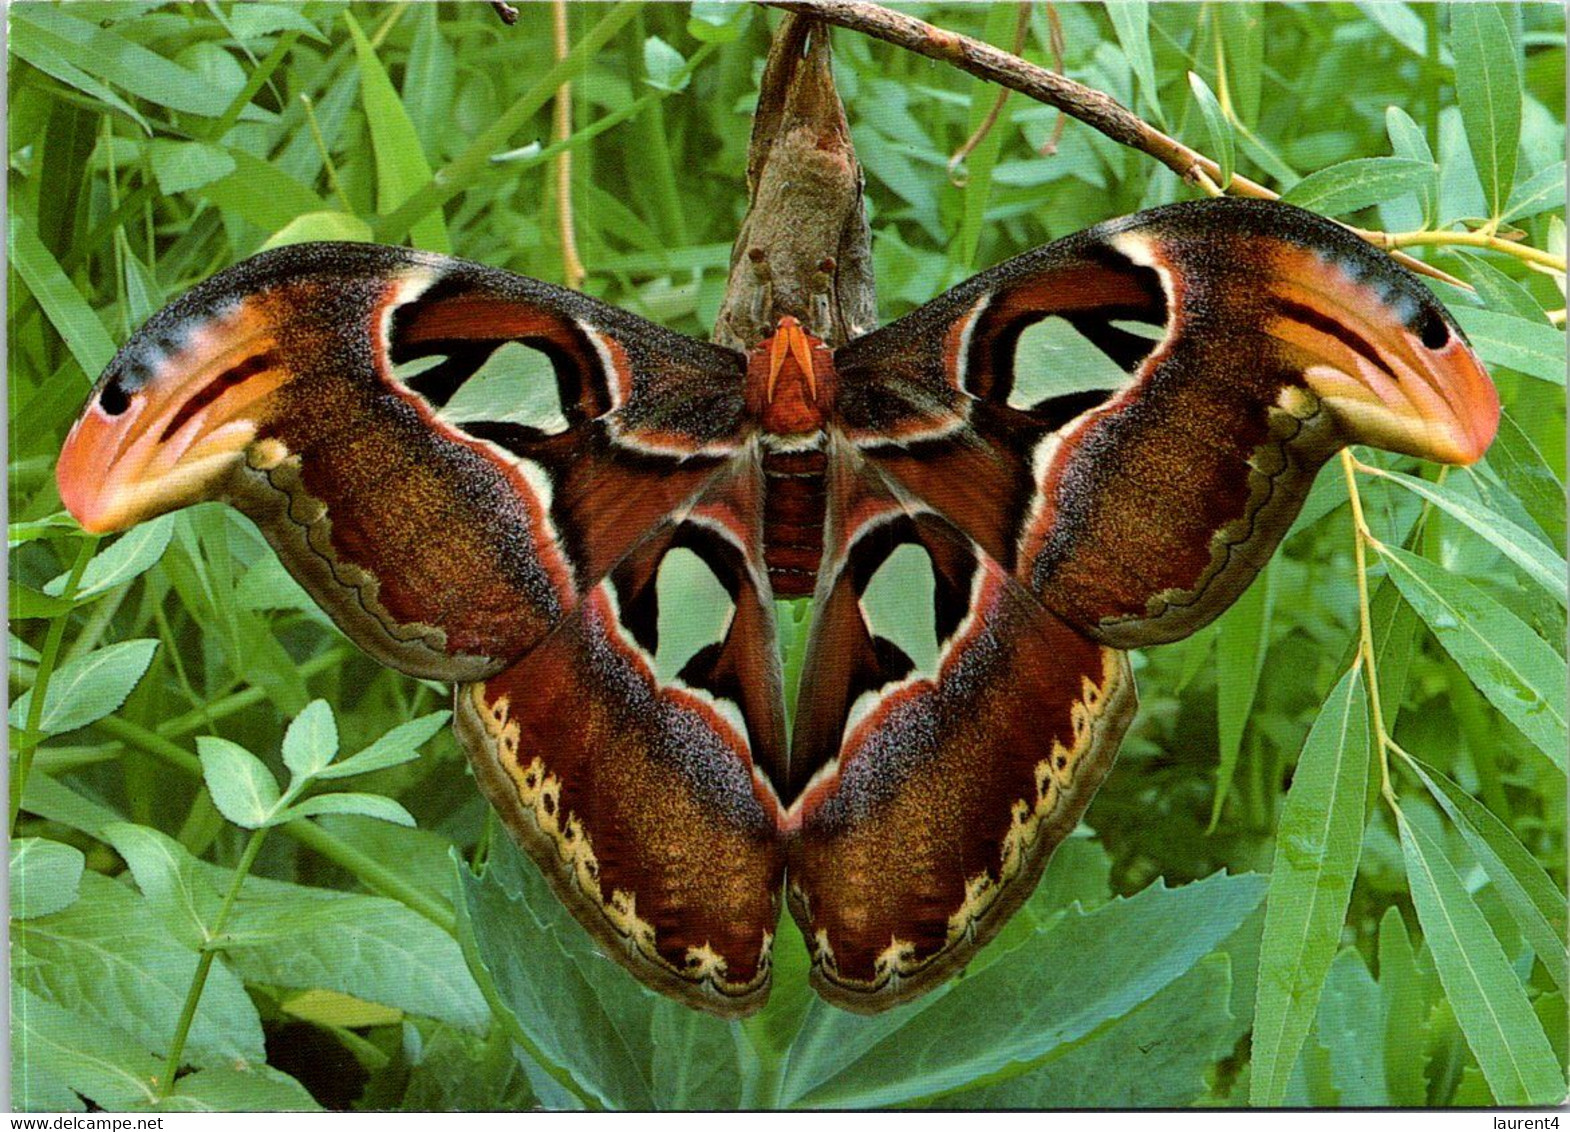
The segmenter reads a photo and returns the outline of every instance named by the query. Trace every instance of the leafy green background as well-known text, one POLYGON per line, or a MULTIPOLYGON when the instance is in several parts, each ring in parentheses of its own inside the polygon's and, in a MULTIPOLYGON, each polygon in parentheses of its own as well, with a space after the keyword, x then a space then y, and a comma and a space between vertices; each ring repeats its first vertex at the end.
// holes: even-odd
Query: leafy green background
MULTIPOLYGON (((487 7, 324 3, 10 8, 10 656, 12 796, 13 1100, 20 1109, 165 1109, 834 1106, 1445 1105, 1554 1102, 1565 1094, 1565 777, 1563 12, 1555 5, 1034 5, 1024 52, 1039 62, 1059 21, 1066 69, 1233 169, 1309 207, 1385 232, 1476 290, 1435 283, 1494 372, 1506 411, 1499 442, 1476 468, 1448 471, 1362 451, 1355 476, 1370 535, 1355 558, 1347 475, 1328 467, 1281 555, 1232 612, 1188 642, 1135 655, 1144 704, 1114 774, 1028 905, 957 982, 901 1010, 865 1020, 812 1000, 794 927, 782 925, 774 999, 756 1019, 727 1025, 650 995, 598 954, 488 817, 445 724, 446 689, 384 671, 346 645, 236 513, 204 506, 98 541, 61 513, 52 465, 91 380, 137 323, 184 287, 272 242, 312 238, 405 240, 551 280, 562 276, 549 114, 556 83, 573 78, 572 220, 591 292, 692 335, 708 331, 742 209, 749 117, 773 12, 707 3, 571 7, 569 58, 553 69, 548 10, 533 6, 509 29, 487 7), (1359 665, 1359 578, 1368 584, 1370 653, 1359 665)), ((1163 168, 1071 121, 1049 155, 1057 112, 1015 96, 952 180, 946 162, 991 108, 996 90, 940 66, 839 31, 836 69, 867 179, 881 311, 890 318, 1004 257, 1109 217, 1196 193, 1163 168)), ((1018 14, 1013 6, 913 5, 919 16, 1008 47, 1018 14)))

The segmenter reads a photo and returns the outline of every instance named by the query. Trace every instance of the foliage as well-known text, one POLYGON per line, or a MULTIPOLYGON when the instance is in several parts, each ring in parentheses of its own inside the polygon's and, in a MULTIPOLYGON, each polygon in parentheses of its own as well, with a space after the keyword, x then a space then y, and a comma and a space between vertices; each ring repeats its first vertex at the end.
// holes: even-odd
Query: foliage
MULTIPOLYGON (((1289 199, 1385 233, 1477 290, 1435 284, 1495 373, 1507 417, 1486 461, 1451 473, 1369 453, 1326 470, 1278 560, 1232 613, 1188 642, 1136 656, 1144 704, 1116 771, 1022 914, 956 983, 892 1014, 862 1020, 811 1000, 796 929, 782 924, 773 1001, 760 1016, 732 1027, 657 999, 600 957, 486 815, 442 720, 445 690, 383 670, 345 645, 242 518, 218 506, 193 509, 100 543, 62 514, 51 474, 64 432, 117 340, 182 288, 264 246, 302 239, 404 239, 550 280, 563 275, 552 155, 572 152, 573 225, 590 292, 692 335, 711 325, 742 209, 750 108, 773 14, 723 4, 583 6, 570 10, 571 55, 556 66, 543 10, 505 28, 486 5, 244 4, 172 7, 128 0, 82 9, 28 4, 10 10, 10 326, 11 682, 12 830, 14 1087, 18 1108, 604 1107, 1548 1104, 1565 1093, 1565 761, 1563 12, 1543 5, 1035 5, 1026 54, 1046 59, 1050 19, 1061 22, 1067 72, 1289 199), (574 80, 573 134, 550 144, 550 99, 563 78, 574 80)), ((1015 96, 954 185, 944 167, 997 96, 966 76, 839 32, 837 71, 867 181, 882 312, 893 317, 991 262, 1109 217, 1194 193, 1156 163, 1071 121, 1049 155, 1058 113, 1015 96)), ((915 14, 970 35, 1008 35, 1013 23, 963 5, 921 5, 915 14)))

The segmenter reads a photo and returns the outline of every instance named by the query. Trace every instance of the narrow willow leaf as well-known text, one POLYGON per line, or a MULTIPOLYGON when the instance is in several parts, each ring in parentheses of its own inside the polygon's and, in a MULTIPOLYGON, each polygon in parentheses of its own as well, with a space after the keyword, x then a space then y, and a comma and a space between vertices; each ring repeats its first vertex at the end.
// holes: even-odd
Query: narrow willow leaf
POLYGON ((1188 79, 1193 94, 1205 121, 1217 162, 1220 168, 1219 186, 1224 190, 1231 184, 1235 167, 1235 143, 1232 126, 1215 95, 1202 77, 1196 73, 1189 72, 1188 79))
POLYGON ((215 804, 225 818, 245 828, 256 829, 268 824, 274 816, 280 800, 278 786, 271 772, 255 755, 234 743, 218 737, 200 736, 197 741, 204 779, 215 804))
MULTIPOLYGON (((95 598, 112 589, 135 579, 159 561, 167 547, 173 532, 174 515, 165 515, 131 529, 106 548, 99 550, 83 571, 74 600, 79 603, 95 598)), ((70 572, 59 575, 44 586, 44 593, 58 597, 63 591, 70 572)))
POLYGON ((1149 31, 1149 7, 1145 0, 1114 0, 1105 5, 1105 9, 1129 64, 1137 78, 1143 99, 1159 123, 1166 122, 1160 105, 1149 31))
POLYGON ((49 914, 70 906, 76 900, 85 862, 82 852, 74 847, 43 838, 27 837, 11 842, 9 861, 9 891, 12 918, 23 920, 49 914))
POLYGON ((1397 819, 1413 901, 1440 979, 1458 1023, 1499 1105, 1557 1104, 1565 1098, 1566 1079, 1523 988, 1486 921, 1440 847, 1398 811, 1397 819))
POLYGON ((324 699, 313 700, 289 725, 282 741, 282 758, 295 780, 304 780, 313 777, 337 757, 339 740, 336 721, 331 707, 324 699))
POLYGON ((1274 603, 1275 571, 1269 565, 1217 623, 1216 652, 1217 712, 1219 759, 1216 788, 1208 828, 1215 829, 1232 782, 1240 754, 1245 727, 1252 710, 1268 644, 1274 603))
POLYGON ((366 773, 402 764, 418 757, 418 749, 443 727, 452 714, 447 711, 439 711, 399 725, 356 754, 317 772, 317 779, 334 779, 366 773))
POLYGON ((1455 87, 1466 135, 1492 217, 1502 216, 1514 182, 1522 114, 1522 76, 1518 52, 1505 12, 1492 3, 1472 3, 1452 6, 1449 45, 1455 60, 1455 87))
POLYGON ((1416 190, 1426 228, 1438 222, 1439 170, 1425 133, 1401 107, 1391 105, 1386 109, 1386 129, 1392 145, 1392 156, 1426 163, 1434 168, 1431 174, 1416 190))
MULTIPOLYGON (((373 47, 365 37, 351 14, 345 10, 344 17, 354 41, 361 82, 361 90, 376 163, 378 213, 389 214, 432 180, 432 173, 414 126, 373 47)), ((410 226, 410 234, 416 247, 447 254, 451 248, 442 212, 434 208, 410 226)))
POLYGON ((1263 877, 1217 875, 1176 889, 1154 884, 1133 897, 1113 901, 1089 913, 1070 912, 982 970, 916 1002, 869 1020, 815 1004, 794 1047, 783 1094, 792 1104, 834 1107, 880 1106, 941 1097, 978 1078, 1000 1081, 1017 1075, 1154 997, 1233 933, 1258 904, 1264 890, 1263 877), (1065 963, 1063 956, 1097 955, 1095 964, 1065 963))
POLYGON ((1540 324, 1548 324, 1545 311, 1524 287, 1485 258, 1468 252, 1460 251, 1456 253, 1466 266, 1466 274, 1489 309, 1540 324))
POLYGON ((1507 409, 1501 415, 1498 434, 1487 455, 1487 463, 1500 477, 1555 546, 1563 545, 1566 531, 1566 496, 1565 487, 1531 439, 1522 429, 1507 409))
POLYGON ((1329 694, 1305 742, 1279 821, 1260 956, 1254 1030, 1250 1104, 1268 1107, 1282 1105, 1297 1057, 1313 1022, 1322 987, 1337 950, 1360 857, 1370 759, 1370 735, 1361 665, 1348 671, 1329 694))
POLYGON ((1233 112, 1240 122, 1251 126, 1257 124, 1263 78, 1264 28, 1264 5, 1250 0, 1235 0, 1210 9, 1224 48, 1226 80, 1233 112))
MULTIPOLYGON (((144 675, 159 644, 156 639, 139 639, 106 646, 64 664, 55 673, 49 685, 38 727, 46 736, 75 730, 117 711, 144 675)), ((9 719, 11 726, 21 729, 26 726, 34 692, 31 688, 12 705, 9 719)))
POLYGON ((1416 966, 1414 953, 1399 908, 1389 907, 1381 919, 1378 938, 1379 987, 1384 1023, 1384 1072, 1390 1104, 1401 1107, 1421 1107, 1427 1103, 1425 1068, 1427 1061, 1425 1046, 1420 1036, 1430 1009, 1416 966))
POLYGON ((10 261, 85 374, 94 379, 108 364, 116 352, 115 345, 98 317, 38 237, 35 226, 28 223, 13 209, 9 231, 10 261))
POLYGON ((1567 580, 1565 560, 1540 539, 1479 503, 1459 494, 1446 485, 1434 483, 1401 473, 1380 471, 1378 477, 1397 484, 1435 505, 1482 537, 1518 566, 1538 585, 1563 606, 1570 604, 1566 591, 1567 580))
POLYGON ((1458 665, 1483 695, 1562 771, 1566 765, 1567 733, 1565 715, 1566 660, 1512 613, 1470 583, 1421 558, 1392 546, 1381 551, 1390 567, 1390 578, 1458 665))
POLYGON ((1507 367, 1525 375, 1563 386, 1565 382, 1565 334, 1551 326, 1496 311, 1456 308, 1453 313, 1476 351, 1489 364, 1507 367))
POLYGON ((1530 218, 1546 211, 1564 208, 1566 201, 1566 162, 1561 160, 1540 170, 1526 181, 1516 186, 1509 199, 1503 220, 1507 222, 1530 218))
POLYGON ((1354 159, 1324 168, 1305 177, 1284 194, 1281 200, 1330 216, 1350 213, 1405 194, 1418 192, 1431 181, 1434 169, 1432 164, 1400 157, 1372 157, 1354 159))
POLYGON ((1413 758, 1411 764, 1434 797, 1461 830, 1522 933, 1561 990, 1566 989, 1566 898, 1533 856, 1499 818, 1437 770, 1413 758))

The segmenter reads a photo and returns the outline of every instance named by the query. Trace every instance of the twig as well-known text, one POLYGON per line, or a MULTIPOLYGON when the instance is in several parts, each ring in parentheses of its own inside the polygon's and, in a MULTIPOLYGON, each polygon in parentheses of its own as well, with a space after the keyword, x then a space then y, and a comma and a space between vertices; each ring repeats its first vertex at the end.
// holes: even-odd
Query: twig
MULTIPOLYGON (((1140 150, 1173 170, 1187 183, 1207 191, 1220 180, 1220 164, 1147 123, 1111 97, 995 47, 864 0, 758 0, 766 6, 796 12, 873 37, 945 63, 1059 109, 1122 144, 1140 150)), ((1391 256, 1411 270, 1471 291, 1466 283, 1409 255, 1391 250, 1391 256)), ((1233 195, 1272 200, 1280 198, 1277 193, 1235 172, 1228 188, 1233 195)), ((1389 251, 1384 234, 1347 226, 1352 232, 1389 251)))
MULTIPOLYGON (((990 109, 976 129, 961 145, 949 159, 947 167, 951 182, 957 187, 963 187, 968 181, 968 176, 959 172, 960 165, 993 128, 1007 101, 1010 91, 1006 88, 999 91, 990 109)), ((1029 25, 1030 7, 1029 0, 1020 3, 1015 34, 1011 50, 1017 56, 1023 51, 1029 25)))
MULTIPOLYGON (((576 248, 572 202, 572 152, 565 147, 555 158, 559 235, 563 265, 563 279, 566 286, 575 290, 580 288, 586 273, 576 248)), ((553 110, 553 135, 556 142, 563 142, 571 135, 572 125, 571 82, 563 82, 556 91, 553 110)), ((554 58, 559 63, 568 56, 569 48, 566 0, 552 0, 554 58)))
POLYGON ((1561 272, 1566 270, 1565 258, 1537 248, 1480 231, 1421 230, 1403 233, 1363 232, 1364 237, 1386 249, 1413 246, 1462 246, 1483 248, 1513 256, 1526 262, 1561 272))
MULTIPOLYGON (((1052 70, 1060 75, 1065 71, 1065 38, 1061 21, 1055 4, 1050 1, 1044 5, 1049 29, 1049 48, 1053 62, 1052 70)), ((1050 135, 1039 151, 1040 156, 1051 156, 1056 153, 1067 121, 1067 115, 1060 109, 1055 119, 1050 135)))

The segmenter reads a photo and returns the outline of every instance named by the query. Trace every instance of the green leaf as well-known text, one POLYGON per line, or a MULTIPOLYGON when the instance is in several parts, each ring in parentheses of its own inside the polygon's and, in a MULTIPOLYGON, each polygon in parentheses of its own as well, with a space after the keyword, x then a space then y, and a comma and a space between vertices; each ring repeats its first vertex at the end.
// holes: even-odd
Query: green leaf
POLYGON ((752 10, 750 5, 735 3, 731 0, 693 0, 690 6, 691 16, 687 23, 687 33, 701 42, 728 43, 738 39, 749 21, 752 10))
POLYGON ((686 63, 681 53, 657 36, 652 36, 645 40, 643 48, 644 82, 657 90, 675 92, 684 89, 691 77, 683 73, 686 63))
MULTIPOLYGON (((344 18, 354 42, 359 68, 362 98, 370 131, 376 166, 378 213, 389 214, 432 180, 431 170, 414 127, 380 60, 350 13, 345 10, 344 18)), ((451 247, 442 213, 435 208, 410 227, 410 235, 415 247, 449 254, 451 247)))
MULTIPOLYGON (((408 908, 389 899, 249 878, 245 883, 225 934, 224 959, 250 983, 290 988, 330 990, 420 1016, 433 1018, 476 1033, 484 1031, 490 1015, 452 936, 408 908)), ((210 869, 211 877, 227 885, 231 870, 210 869)))
POLYGON ((325 211, 324 203, 313 191, 295 179, 279 166, 236 148, 228 151, 235 161, 237 170, 230 175, 200 187, 196 192, 211 203, 269 233, 278 231, 305 214, 325 211))
POLYGON ((1165 119, 1160 105, 1149 31, 1149 7, 1145 0, 1112 0, 1104 6, 1125 55, 1138 80, 1143 100, 1153 113, 1159 125, 1164 123, 1165 119))
POLYGON ((340 792, 313 796, 289 806, 276 820, 285 821, 318 814, 357 814, 409 827, 416 826, 415 819, 399 803, 386 796, 353 792, 340 792))
POLYGON ((1378 939, 1379 991, 1384 1020, 1384 1076, 1390 1104, 1403 1107, 1422 1107, 1428 1102, 1424 1070, 1427 1060, 1423 1042, 1419 1039, 1430 1010, 1400 910, 1393 906, 1387 909, 1380 922, 1378 939))
POLYGON ((74 847, 43 838, 27 837, 13 840, 10 847, 9 868, 9 889, 12 918, 24 920, 60 911, 75 902, 85 863, 83 853, 74 847))
POLYGON ((1385 1074, 1385 1020, 1378 988, 1356 948, 1347 948, 1336 955, 1325 978, 1316 1021, 1317 1040, 1329 1055, 1331 1081, 1337 1093, 1337 1104, 1346 1107, 1361 1108, 1385 1106, 1391 1104, 1385 1074))
POLYGON ((1217 622, 1216 643, 1216 668, 1219 763, 1209 825, 1211 832, 1216 828, 1239 758, 1244 730, 1253 706, 1269 638, 1274 601, 1274 571, 1268 564, 1242 596, 1217 622))
POLYGON ((1561 990, 1567 986, 1565 942, 1566 924, 1566 896, 1505 823, 1436 769, 1414 758, 1409 762, 1436 800, 1461 830, 1522 933, 1561 990))
POLYGON ((180 843, 156 830, 131 823, 118 822, 104 828, 103 836, 126 861, 138 886, 154 912, 180 942, 193 949, 199 949, 211 936, 209 927, 216 919, 221 900, 219 893, 203 873, 197 860, 180 843))
POLYGON ((370 225, 356 216, 338 210, 320 210, 306 213, 294 219, 267 239, 259 251, 293 244, 320 241, 372 242, 374 238, 370 225))
POLYGON ((145 118, 133 107, 105 85, 78 67, 62 54, 58 41, 22 20, 12 21, 9 28, 8 45, 13 54, 42 72, 83 93, 88 98, 123 113, 138 125, 144 133, 151 135, 152 130, 145 118))
POLYGON ((82 1105, 72 1093, 80 1093, 101 1108, 114 1112, 151 1099, 163 1065, 117 1029, 77 1015, 25 989, 17 979, 11 986, 11 1039, 14 1059, 12 1077, 13 1101, 21 1111, 81 1111, 82 1105))
POLYGON ((1501 413, 1498 433, 1487 455, 1487 464, 1497 474, 1555 546, 1564 545, 1566 527, 1566 496, 1565 487, 1531 439, 1521 428, 1509 410, 1501 413))
POLYGON ((1368 157, 1349 160, 1319 170, 1303 178, 1282 196, 1283 201, 1330 216, 1346 214, 1411 193, 1419 193, 1432 182, 1435 168, 1433 164, 1401 157, 1368 157))
MULTIPOLYGON (((13 924, 14 979, 89 1023, 125 1032, 140 1047, 157 1056, 166 1055, 198 961, 197 953, 176 941, 150 904, 131 888, 90 871, 83 874, 80 899, 62 912, 13 924)), ((200 1068, 266 1060, 258 1012, 238 978, 222 961, 213 963, 185 1047, 184 1062, 200 1068)))
POLYGON ((324 699, 313 700, 289 725, 282 741, 282 757, 292 776, 292 781, 304 781, 314 777, 337 756, 339 745, 337 726, 332 709, 324 699))
POLYGON ((1189 84, 1207 127, 1215 157, 1220 169, 1219 187, 1224 190, 1231 184, 1235 167, 1235 142, 1232 126, 1211 88, 1200 75, 1191 71, 1188 75, 1189 84))
POLYGON ((998 1081, 1025 1071, 1066 1044, 1077 1042, 1156 995, 1229 936, 1257 905, 1263 893, 1264 877, 1216 875, 1174 890, 1158 884, 1089 913, 1070 912, 975 975, 873 1019, 858 1018, 816 1003, 793 1050, 782 1094, 790 1104, 825 1107, 881 1106, 945 1096, 961 1085, 987 1076, 998 1081), (1065 963, 1063 956, 1096 954, 1095 964, 1065 963))
POLYGON ((167 196, 178 195, 211 183, 233 173, 237 163, 232 155, 221 147, 197 141, 178 141, 156 138, 149 145, 149 156, 160 191, 167 196))
POLYGON ((1566 1079, 1522 987, 1491 930, 1440 847, 1398 811, 1397 819, 1413 902, 1449 1004, 1498 1104, 1509 1105, 1559 1104, 1566 1094, 1566 1079))
POLYGON ((1416 190, 1422 212, 1424 226, 1429 227, 1438 222, 1439 192, 1439 170, 1426 136, 1423 131, 1401 107, 1391 105, 1386 109, 1386 127, 1394 157, 1422 162, 1432 167, 1432 172, 1416 190))
POLYGON ((984 1109, 1174 1108, 1188 1106, 1205 1093, 1207 1072, 1232 1050, 1233 1040, 1228 1031, 1231 965, 1225 954, 1211 954, 1146 1002, 1095 1031, 1082 1041, 1062 1046, 1034 1069, 997 1084, 986 1084, 944 1097, 939 1103, 943 1108, 984 1109))
MULTIPOLYGON (((165 515, 131 529, 106 548, 99 550, 83 571, 74 600, 79 603, 92 599, 139 576, 158 562, 167 548, 173 531, 174 515, 165 515)), ((70 572, 64 572, 53 579, 43 587, 46 594, 58 597, 63 591, 70 572)))
POLYGON ((1440 508, 1486 540, 1520 568, 1539 586, 1562 605, 1570 605, 1570 597, 1566 593, 1567 578, 1564 559, 1539 539, 1481 504, 1460 495, 1447 486, 1400 473, 1379 471, 1379 478, 1395 483, 1440 508))
POLYGON ((1511 193, 1502 219, 1507 222, 1530 218, 1546 211, 1564 208, 1566 201, 1566 188, 1567 166, 1563 159, 1540 170, 1526 181, 1519 184, 1511 193))
POLYGON ((1524 287, 1483 257, 1460 250, 1457 255, 1466 266, 1466 274, 1489 309, 1540 324, 1548 324, 1544 310, 1524 287))
POLYGON ((1567 674, 1565 660, 1518 618, 1472 584, 1415 555, 1388 545, 1381 551, 1390 567, 1390 578, 1478 690, 1562 771, 1565 767, 1567 738, 1564 698, 1567 674))
POLYGON ((25 222, 13 207, 9 229, 10 261, 85 374, 95 378, 112 360, 116 349, 103 324, 40 240, 33 225, 25 222))
POLYGON ((226 819, 245 828, 254 829, 271 824, 276 815, 280 800, 278 785, 271 772, 255 755, 234 743, 218 737, 199 736, 197 742, 204 778, 214 803, 226 819))
POLYGON ((1565 383, 1565 334, 1551 326, 1497 311, 1457 307, 1451 311, 1478 354, 1490 365, 1504 366, 1522 373, 1563 387, 1565 383))
POLYGON ((1518 50, 1505 13, 1495 4, 1475 3, 1452 6, 1448 43, 1455 60, 1455 88, 1466 135, 1492 217, 1502 216, 1514 182, 1522 114, 1522 78, 1518 50))
MULTIPOLYGON (((160 643, 153 639, 139 639, 109 645, 68 662, 57 670, 49 684, 38 728, 46 736, 75 730, 117 711, 146 672, 160 643)), ((14 702, 10 710, 10 725, 19 729, 25 727, 34 694, 31 689, 14 702)))
POLYGON ((1355 666, 1332 688, 1306 740, 1279 820, 1261 950, 1255 1014, 1250 1104, 1269 1108, 1283 1104, 1292 1071, 1314 1018, 1326 975, 1337 950, 1360 857, 1370 756, 1370 740, 1365 687, 1360 666, 1355 666))
POLYGON ((418 758, 418 749, 440 730, 452 714, 444 710, 426 715, 393 728, 367 747, 350 757, 318 771, 315 777, 319 779, 335 779, 362 774, 399 765, 418 758))
POLYGON ((202 1069, 182 1077, 176 1083, 172 1095, 146 1108, 159 1112, 256 1112, 323 1111, 320 1105, 302 1085, 292 1077, 268 1065, 262 1064, 244 1068, 222 1067, 202 1069))

